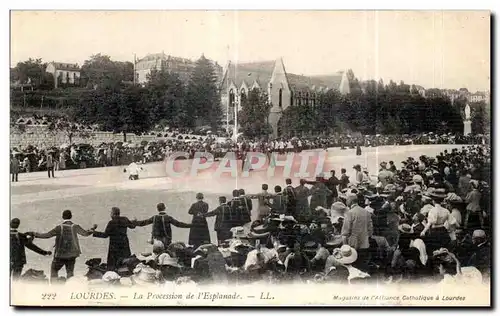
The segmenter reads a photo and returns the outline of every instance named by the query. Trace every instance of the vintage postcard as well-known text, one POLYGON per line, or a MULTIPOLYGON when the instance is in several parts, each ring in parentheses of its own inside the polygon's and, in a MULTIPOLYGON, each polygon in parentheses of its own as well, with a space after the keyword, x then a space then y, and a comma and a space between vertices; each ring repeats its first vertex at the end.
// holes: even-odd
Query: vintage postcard
POLYGON ((403 306, 491 306, 491 178, 490 11, 11 11, 10 76, 10 256, 11 306, 403 306))

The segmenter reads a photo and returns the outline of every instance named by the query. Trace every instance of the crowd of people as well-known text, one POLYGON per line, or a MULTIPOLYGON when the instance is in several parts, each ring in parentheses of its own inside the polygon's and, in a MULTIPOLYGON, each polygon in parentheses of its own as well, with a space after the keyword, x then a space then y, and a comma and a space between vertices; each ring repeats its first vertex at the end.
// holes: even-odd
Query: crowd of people
MULTIPOLYGON (((357 148, 358 154, 361 154, 361 146, 365 147, 386 145, 431 144, 482 144, 488 141, 484 136, 473 136, 465 137, 461 136, 424 134, 416 136, 385 136, 381 135, 352 137, 348 135, 327 137, 281 138, 269 140, 246 139, 242 137, 237 140, 226 138, 218 137, 209 133, 208 136, 194 135, 177 138, 169 138, 156 141, 143 141, 139 143, 126 143, 122 142, 110 143, 103 143, 97 146, 93 146, 89 144, 64 144, 58 147, 41 148, 30 145, 25 147, 21 146, 11 148, 11 172, 15 178, 18 173, 50 170, 51 166, 56 170, 127 165, 133 162, 140 162, 144 163, 162 161, 173 152, 188 152, 192 159, 196 152, 211 152, 216 159, 223 157, 229 152, 236 152, 238 157, 243 158, 246 152, 257 151, 265 153, 276 152, 282 153, 316 149, 325 149, 338 147, 342 149, 357 148), (52 156, 54 162, 53 166, 47 165, 48 155, 52 156)), ((171 131, 176 135, 177 131, 171 131)))
POLYGON ((103 285, 138 286, 180 284, 203 284, 215 282, 219 284, 304 282, 348 284, 438 282, 465 284, 489 282, 491 266, 491 223, 490 182, 491 154, 489 146, 477 145, 444 151, 435 157, 410 157, 398 168, 394 162, 382 162, 375 181, 367 176, 360 165, 353 166, 356 172, 354 179, 348 177, 345 168, 338 175, 334 169, 329 175, 319 175, 313 180, 301 179, 298 184, 286 178, 282 186, 277 185, 270 189, 268 184, 262 184, 262 192, 247 193, 244 189, 233 190, 232 197, 220 196, 218 206, 210 206, 205 202, 203 193, 196 194, 196 200, 189 209, 193 221, 186 223, 176 220, 164 203, 157 203, 157 213, 146 219, 130 219, 122 215, 118 206, 111 209, 111 219, 102 232, 95 225, 87 230, 72 221, 72 212, 66 209, 62 214, 63 222, 48 232, 19 232, 20 219, 11 219, 11 272, 14 279, 48 282, 43 271, 31 269, 21 274, 26 261, 25 247, 45 256, 53 254, 34 245, 37 238, 56 238, 54 255, 49 278, 50 282, 69 282, 73 278, 75 261, 81 254, 77 235, 109 239, 108 258, 91 258, 85 262, 89 269, 85 277, 89 283, 103 285), (151 234, 143 240, 151 245, 151 253, 132 253, 127 234, 128 229, 151 225, 151 234), (172 225, 190 230, 188 241, 178 241, 172 234, 172 225), (207 220, 214 216, 217 240, 212 240, 207 220), (66 277, 59 276, 59 271, 65 265, 67 273, 66 277))

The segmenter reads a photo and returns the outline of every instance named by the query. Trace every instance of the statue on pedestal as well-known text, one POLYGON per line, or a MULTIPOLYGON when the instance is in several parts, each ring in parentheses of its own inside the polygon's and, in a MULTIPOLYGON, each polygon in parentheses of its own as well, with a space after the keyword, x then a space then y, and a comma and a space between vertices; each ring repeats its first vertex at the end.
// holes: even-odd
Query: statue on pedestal
POLYGON ((467 121, 471 119, 471 110, 469 104, 467 104, 464 111, 465 115, 465 120, 467 121))

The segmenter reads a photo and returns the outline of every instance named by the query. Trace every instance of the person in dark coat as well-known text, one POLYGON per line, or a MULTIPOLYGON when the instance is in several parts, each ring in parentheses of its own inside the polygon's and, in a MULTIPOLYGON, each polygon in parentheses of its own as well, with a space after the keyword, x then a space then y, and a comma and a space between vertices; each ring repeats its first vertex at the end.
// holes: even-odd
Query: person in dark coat
POLYGON ((246 213, 247 213, 246 208, 244 204, 244 200, 240 198, 239 190, 236 189, 232 191, 233 198, 228 204, 231 209, 231 211, 232 217, 236 226, 242 226, 247 222, 249 221, 249 215, 248 217, 246 213))
POLYGON ((328 189, 332 192, 332 194, 327 196, 327 207, 331 207, 333 203, 338 197, 338 193, 337 186, 339 185, 340 181, 336 176, 335 174, 335 170, 331 170, 330 173, 330 177, 327 182, 326 185, 328 189))
POLYGON ((54 155, 53 157, 54 151, 51 150, 47 152, 47 155, 46 160, 47 158, 46 164, 48 175, 49 179, 50 178, 52 174, 52 178, 54 178, 54 155))
POLYGON ((218 243, 220 244, 232 237, 231 228, 237 226, 234 226, 231 216, 232 215, 230 207, 227 204, 227 200, 225 196, 220 196, 219 201, 220 205, 214 210, 203 214, 204 217, 209 217, 216 216, 214 228, 217 234, 218 243))
POLYGON ((357 144, 356 151, 356 155, 359 156, 362 154, 361 148, 359 144, 357 144))
POLYGON ((243 213, 242 222, 242 224, 246 224, 250 222, 251 222, 251 214, 253 207, 252 201, 251 198, 245 196, 245 192, 244 189, 239 189, 239 197, 241 200, 244 207, 245 213, 243 213))
POLYGON ((292 180, 288 178, 284 181, 286 182, 286 186, 284 190, 283 191, 283 195, 285 203, 285 209, 286 215, 288 215, 296 217, 296 208, 297 202, 296 193, 294 188, 292 185, 292 180))
POLYGON ((296 194, 296 203, 297 211, 296 209, 297 219, 301 222, 305 222, 310 216, 309 200, 310 190, 309 188, 305 186, 306 182, 306 180, 302 179, 300 181, 300 185, 295 188, 294 190, 296 194))
POLYGON ((275 186, 274 190, 276 194, 272 197, 270 201, 271 213, 280 214, 285 214, 285 203, 283 195, 281 186, 275 186))
POLYGON ((109 245, 107 259, 107 270, 112 271, 116 269, 121 260, 131 257, 131 253, 127 231, 128 228, 135 228, 135 225, 126 217, 120 216, 120 209, 114 206, 111 210, 111 218, 106 227, 104 232, 94 231, 93 236, 99 238, 109 238, 109 245))
POLYGON ((12 182, 18 182, 18 178, 20 163, 18 159, 15 155, 11 155, 10 168, 12 176, 12 182))
POLYGON ((140 221, 134 220, 131 222, 136 226, 144 226, 152 224, 152 233, 151 237, 149 241, 152 245, 154 239, 161 241, 166 248, 171 244, 172 240, 172 232, 171 225, 181 228, 191 228, 193 225, 178 221, 169 215, 166 214, 166 207, 164 203, 158 203, 157 208, 158 214, 151 217, 145 220, 140 221))
POLYGON ((201 245, 206 244, 210 244, 210 235, 207 222, 204 216, 208 211, 209 207, 207 203, 203 201, 204 197, 203 193, 197 193, 196 198, 197 202, 193 203, 190 208, 188 212, 191 215, 193 215, 191 226, 189 234, 188 244, 192 245, 194 248, 198 248, 201 245))
POLYGON ((13 280, 15 280, 19 278, 22 272, 24 265, 27 263, 26 258, 25 247, 41 255, 46 256, 51 255, 52 252, 44 250, 33 244, 33 239, 29 236, 25 234, 18 232, 20 221, 18 218, 13 218, 10 223, 10 273, 13 280))
POLYGON ((322 180, 322 177, 318 176, 311 189, 311 193, 310 208, 312 213, 314 214, 316 210, 317 207, 320 206, 324 208, 327 208, 327 197, 333 193, 330 191, 322 180))

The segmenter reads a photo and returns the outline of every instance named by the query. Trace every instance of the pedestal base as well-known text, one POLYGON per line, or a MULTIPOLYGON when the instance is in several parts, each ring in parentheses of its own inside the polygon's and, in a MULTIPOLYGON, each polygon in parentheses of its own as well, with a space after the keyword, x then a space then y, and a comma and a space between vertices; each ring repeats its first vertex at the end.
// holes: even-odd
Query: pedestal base
POLYGON ((466 136, 470 134, 471 134, 472 130, 471 129, 471 121, 469 120, 467 120, 463 122, 464 124, 464 136, 466 136))

